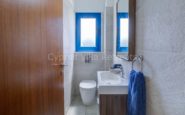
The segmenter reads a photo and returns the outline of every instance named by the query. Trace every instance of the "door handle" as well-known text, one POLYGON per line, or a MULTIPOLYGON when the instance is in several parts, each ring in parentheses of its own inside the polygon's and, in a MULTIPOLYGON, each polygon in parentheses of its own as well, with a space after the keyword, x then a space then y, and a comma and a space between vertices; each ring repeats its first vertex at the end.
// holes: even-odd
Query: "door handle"
POLYGON ((52 64, 52 66, 61 67, 67 66, 69 65, 63 64, 52 64))

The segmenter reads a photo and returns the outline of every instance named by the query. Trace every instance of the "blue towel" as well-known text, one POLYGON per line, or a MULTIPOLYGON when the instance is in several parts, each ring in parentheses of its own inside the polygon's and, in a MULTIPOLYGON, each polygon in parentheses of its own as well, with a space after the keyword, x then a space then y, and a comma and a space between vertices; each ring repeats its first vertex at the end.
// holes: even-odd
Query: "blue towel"
POLYGON ((145 81, 143 73, 139 72, 137 72, 134 70, 132 70, 130 74, 129 82, 128 93, 128 115, 146 115, 146 92, 145 81))

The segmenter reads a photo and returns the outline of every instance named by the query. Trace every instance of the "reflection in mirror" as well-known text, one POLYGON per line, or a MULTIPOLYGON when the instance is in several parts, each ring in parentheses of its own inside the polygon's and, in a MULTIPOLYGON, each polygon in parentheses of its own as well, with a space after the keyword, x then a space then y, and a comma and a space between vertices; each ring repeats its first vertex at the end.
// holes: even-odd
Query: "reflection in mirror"
POLYGON ((117 43, 116 48, 117 46, 116 50, 117 54, 116 55, 121 58, 126 59, 124 58, 128 59, 129 43, 129 17, 128 19, 129 15, 129 1, 127 0, 118 0, 117 5, 117 43))

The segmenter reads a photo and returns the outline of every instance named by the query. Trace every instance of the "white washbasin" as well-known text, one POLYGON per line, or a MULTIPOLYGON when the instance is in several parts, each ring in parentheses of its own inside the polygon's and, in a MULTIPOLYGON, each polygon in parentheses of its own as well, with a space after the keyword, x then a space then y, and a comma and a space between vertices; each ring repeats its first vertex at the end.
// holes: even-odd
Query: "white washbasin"
POLYGON ((103 84, 120 84, 121 83, 121 79, 119 75, 117 74, 111 73, 113 72, 105 71, 100 71, 99 74, 101 75, 98 75, 102 77, 98 77, 101 79, 98 81, 103 82, 105 83, 103 84))
POLYGON ((120 74, 116 74, 109 71, 99 71, 97 72, 98 82, 98 93, 101 94, 128 94, 128 79, 126 79, 122 78, 120 74))

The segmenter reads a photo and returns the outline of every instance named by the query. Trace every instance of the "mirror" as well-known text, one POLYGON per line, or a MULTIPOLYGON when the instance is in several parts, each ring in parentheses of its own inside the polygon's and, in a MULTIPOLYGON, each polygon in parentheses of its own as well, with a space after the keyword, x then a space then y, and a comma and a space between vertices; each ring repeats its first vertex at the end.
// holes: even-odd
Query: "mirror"
POLYGON ((117 36, 116 49, 116 53, 117 57, 118 57, 125 60, 130 61, 134 58, 135 54, 135 0, 118 0, 117 5, 117 13, 116 11, 117 17, 117 36))

